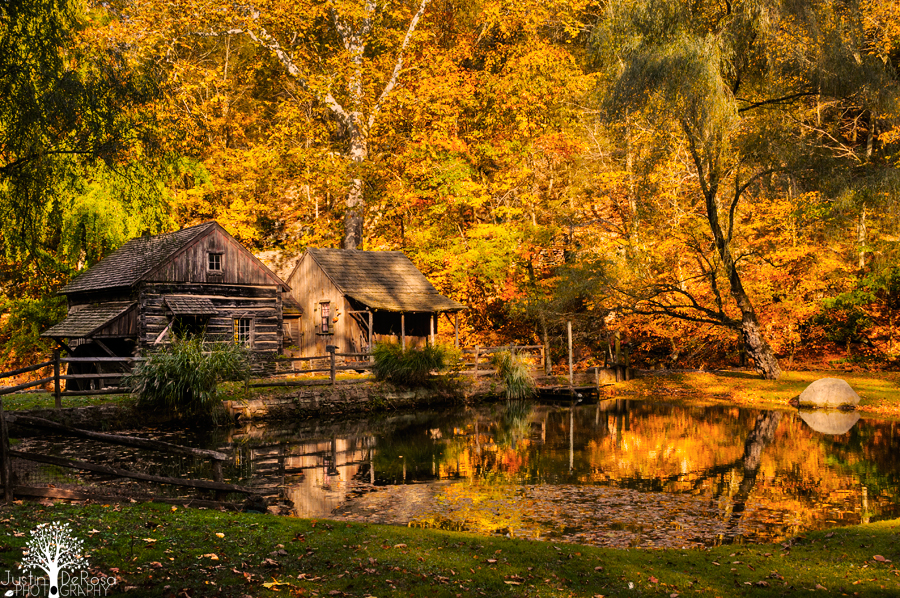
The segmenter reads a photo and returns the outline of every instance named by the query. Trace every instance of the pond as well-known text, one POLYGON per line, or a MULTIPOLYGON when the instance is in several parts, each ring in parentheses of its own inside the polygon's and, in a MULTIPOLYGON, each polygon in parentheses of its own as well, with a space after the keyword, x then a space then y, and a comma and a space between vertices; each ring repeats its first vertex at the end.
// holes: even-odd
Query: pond
MULTIPOLYGON (((281 503, 288 514, 301 517, 389 523, 618 547, 690 547, 732 543, 776 541, 805 531, 900 517, 900 434, 897 422, 863 418, 851 412, 824 418, 821 414, 673 404, 648 400, 610 400, 597 403, 570 405, 536 402, 503 402, 475 407, 401 414, 373 419, 327 422, 310 420, 289 425, 253 426, 209 434, 156 434, 164 439, 231 452, 235 458, 225 470, 228 481, 255 487, 281 503)), ((67 451, 165 475, 205 475, 191 459, 154 458, 128 449, 109 449, 69 443, 67 451)), ((123 483, 85 474, 81 480, 102 484, 123 483)))

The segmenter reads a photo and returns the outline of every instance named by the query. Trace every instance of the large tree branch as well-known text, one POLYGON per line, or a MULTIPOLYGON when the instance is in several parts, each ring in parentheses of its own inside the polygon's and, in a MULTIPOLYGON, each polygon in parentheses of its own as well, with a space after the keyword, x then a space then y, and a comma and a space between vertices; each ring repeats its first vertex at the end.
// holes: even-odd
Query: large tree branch
POLYGON ((778 98, 774 98, 751 103, 749 100, 740 98, 734 98, 738 101, 747 103, 748 105, 738 109, 738 113, 743 112, 756 108, 769 105, 779 105, 789 103, 797 99, 804 97, 814 96, 818 94, 818 92, 812 91, 800 92, 778 98))
POLYGON ((41 152, 34 152, 24 156, 19 157, 3 166, 0 166, 0 179, 7 176, 18 168, 22 167, 28 163, 47 156, 56 155, 91 155, 96 152, 89 150, 62 149, 58 150, 49 150, 41 152))
POLYGON ((334 97, 330 92, 319 93, 312 88, 300 69, 294 62, 291 56, 274 37, 269 34, 264 28, 260 28, 258 33, 248 29, 232 29, 224 32, 230 34, 245 34, 255 43, 272 52, 293 79, 306 91, 314 96, 328 108, 346 126, 350 129, 354 125, 351 115, 334 97))
MULTIPOLYGON (((736 330, 740 328, 740 321, 730 318, 722 311, 717 311, 704 306, 689 292, 681 288, 679 284, 661 283, 653 286, 648 294, 639 294, 618 288, 614 289, 635 301, 634 305, 629 308, 631 312, 640 315, 662 315, 696 323, 705 323, 730 328, 736 330), (670 302, 666 297, 674 297, 670 302)), ((707 276, 705 272, 693 278, 703 278, 707 276)))
POLYGON ((404 61, 404 53, 410 42, 419 21, 423 15, 429 0, 422 0, 418 9, 411 21, 403 40, 392 72, 381 93, 373 106, 368 119, 368 127, 371 129, 384 101, 390 94, 396 85, 403 67, 404 61))
POLYGON ((728 226, 727 241, 730 245, 733 236, 734 226, 734 220, 737 206, 740 199, 749 187, 757 180, 763 177, 777 172, 787 170, 783 167, 778 167, 765 170, 757 173, 751 177, 742 185, 738 185, 738 181, 737 177, 739 173, 735 175, 735 192, 729 207, 728 220, 728 226))

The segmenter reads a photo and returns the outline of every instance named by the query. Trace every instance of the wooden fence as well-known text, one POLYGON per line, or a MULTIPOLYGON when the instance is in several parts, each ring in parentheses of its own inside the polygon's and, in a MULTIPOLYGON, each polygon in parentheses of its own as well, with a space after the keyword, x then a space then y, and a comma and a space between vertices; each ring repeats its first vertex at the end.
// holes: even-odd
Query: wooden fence
POLYGON ((70 357, 61 358, 59 350, 55 350, 52 360, 35 365, 0 373, 0 380, 49 367, 53 367, 53 375, 36 380, 5 388, 0 388, 0 396, 43 385, 53 382, 55 402, 57 408, 61 407, 61 396, 82 396, 106 394, 122 394, 120 389, 96 389, 80 391, 62 391, 62 380, 116 380, 127 374, 123 372, 114 372, 90 374, 61 374, 62 364, 77 363, 95 363, 99 364, 118 363, 131 363, 141 361, 141 357, 84 357, 80 358, 70 357))
MULTIPOLYGON (((270 387, 313 386, 327 384, 336 385, 338 372, 351 371, 362 373, 372 369, 372 353, 338 353, 335 347, 328 347, 328 355, 307 357, 281 357, 274 360, 275 368, 280 364, 306 363, 312 367, 277 371, 251 383, 247 379, 246 386, 255 388, 270 387), (328 380, 278 380, 279 377, 310 373, 328 373, 328 380)), ((62 357, 57 349, 52 360, 35 365, 0 373, 0 380, 25 373, 52 367, 54 375, 10 387, 0 388, 0 396, 52 383, 56 408, 62 407, 61 396, 86 396, 127 393, 128 389, 115 387, 86 390, 62 390, 62 380, 96 380, 100 382, 120 380, 127 372, 108 372, 88 374, 62 374, 62 364, 90 363, 100 366, 114 364, 129 364, 143 361, 142 357, 62 357)), ((478 346, 462 350, 462 368, 459 373, 476 378, 497 374, 492 362, 492 355, 502 351, 509 351, 524 357, 531 362, 533 373, 548 373, 546 351, 544 345, 508 345, 499 347, 478 346)), ((618 346, 613 364, 604 363, 603 368, 594 368, 599 386, 602 370, 610 373, 615 381, 630 379, 629 357, 626 351, 621 363, 618 346)), ((570 342, 569 367, 569 384, 573 384, 573 362, 570 342)), ((349 384, 365 382, 366 379, 342 381, 349 384)))
MULTIPOLYGON (((228 493, 255 494, 254 490, 241 486, 223 482, 223 462, 229 460, 229 456, 222 452, 193 448, 155 440, 96 432, 74 428, 41 418, 4 412, 0 399, 0 483, 2 483, 4 501, 9 502, 15 495, 75 499, 92 498, 111 498, 89 495, 84 493, 56 488, 38 488, 15 485, 11 463, 13 458, 62 467, 169 485, 186 487, 213 492, 216 505, 228 493), (106 443, 212 460, 213 480, 191 479, 152 475, 84 461, 10 449, 8 424, 34 428, 54 433, 90 439, 106 443)), ((172 499, 161 497, 152 497, 155 501, 184 503, 185 499, 172 499)))
POLYGON ((514 345, 508 345, 499 347, 488 347, 476 346, 472 348, 462 350, 463 364, 467 368, 459 373, 473 376, 476 380, 480 376, 492 375, 496 373, 492 363, 492 356, 497 353, 507 351, 521 356, 526 355, 526 362, 530 356, 532 362, 533 370, 543 372, 546 366, 546 357, 544 345, 530 345, 526 346, 514 345))

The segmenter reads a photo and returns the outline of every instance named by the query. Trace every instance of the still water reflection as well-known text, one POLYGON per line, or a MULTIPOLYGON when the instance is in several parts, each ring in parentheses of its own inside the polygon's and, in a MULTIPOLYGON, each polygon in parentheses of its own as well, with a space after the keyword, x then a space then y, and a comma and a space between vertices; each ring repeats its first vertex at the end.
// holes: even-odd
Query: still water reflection
MULTIPOLYGON (((457 409, 402 414, 366 420, 317 421, 206 432, 157 434, 165 440, 227 451, 235 457, 225 472, 228 481, 257 488, 292 515, 411 525, 623 547, 693 546, 778 540, 803 531, 900 517, 900 431, 896 422, 862 418, 855 413, 827 415, 819 412, 767 411, 717 406, 688 406, 648 401, 615 400, 573 406, 532 402, 512 402, 457 409)), ((172 477, 211 477, 208 463, 83 441, 55 441, 44 437, 23 442, 23 450, 51 452, 172 477)), ((171 487, 138 488, 137 483, 83 473, 78 481, 119 491, 159 493, 178 492, 171 487)), ((19 475, 59 475, 32 467, 19 475)))
POLYGON ((528 402, 512 402, 450 412, 425 412, 371 422, 287 430, 259 429, 236 430, 223 448, 238 448, 233 480, 257 485, 290 501, 294 515, 404 524, 615 546, 692 546, 749 541, 769 541, 807 530, 900 517, 900 432, 893 423, 837 413, 833 418, 787 411, 763 411, 730 407, 682 406, 646 401, 614 400, 572 407, 528 402))

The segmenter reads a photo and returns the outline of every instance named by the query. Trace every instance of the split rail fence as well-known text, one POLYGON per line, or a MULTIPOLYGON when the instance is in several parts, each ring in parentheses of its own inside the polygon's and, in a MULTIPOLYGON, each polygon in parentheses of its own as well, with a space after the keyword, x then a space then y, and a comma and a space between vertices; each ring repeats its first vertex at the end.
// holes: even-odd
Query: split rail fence
POLYGON ((127 372, 112 372, 89 374, 61 374, 63 364, 80 363, 105 364, 121 363, 123 364, 141 361, 140 357, 61 357, 59 350, 55 350, 52 360, 38 364, 0 373, 0 379, 7 378, 51 367, 54 375, 12 386, 0 389, 0 396, 15 393, 30 388, 42 386, 52 383, 56 407, 61 408, 61 396, 86 396, 106 394, 121 394, 123 390, 116 388, 104 388, 78 391, 62 390, 62 381, 69 380, 97 380, 101 386, 104 380, 117 380, 124 376, 127 372))
MULTIPOLYGON (((0 380, 52 367, 52 375, 9 387, 0 387, 0 396, 52 384, 56 408, 62 407, 62 397, 128 393, 129 389, 116 386, 104 387, 104 383, 116 381, 127 375, 127 366, 142 361, 142 357, 61 357, 60 350, 55 350, 52 360, 35 365, 0 373, 0 380), (64 364, 94 364, 98 369, 120 364, 121 371, 80 374, 62 374, 64 364), (87 380, 96 381, 99 388, 86 390, 62 390, 62 381, 87 380)), ((248 387, 275 387, 336 385, 338 372, 354 371, 360 373, 371 372, 373 364, 371 353, 340 353, 331 345, 327 355, 307 357, 279 357, 274 360, 275 371, 260 377, 254 376, 255 382, 245 381, 248 387), (278 379, 293 375, 328 373, 328 379, 294 380, 278 379), (277 369, 289 363, 290 369, 277 369), (294 364, 307 364, 297 369, 294 364)), ((476 347, 463 349, 460 373, 476 378, 497 374, 492 362, 492 355, 502 351, 509 351, 524 357, 534 374, 549 374, 547 354, 544 345, 509 345, 498 347, 476 347)), ((617 381, 630 379, 631 371, 627 349, 622 355, 617 339, 614 355, 611 347, 602 367, 591 368, 596 377, 598 387, 605 378, 617 381)), ((570 328, 569 342, 568 381, 570 386, 574 384, 573 354, 570 328)), ((341 380, 342 384, 362 383, 369 379, 341 380)))
POLYGON ((222 452, 185 446, 149 439, 90 431, 71 427, 38 417, 3 412, 2 400, 0 400, 0 482, 3 488, 3 498, 7 503, 15 496, 32 496, 69 499, 106 499, 113 498, 57 488, 16 486, 12 465, 13 458, 44 464, 167 485, 186 487, 214 493, 214 501, 198 499, 176 499, 155 496, 150 499, 158 502, 223 504, 222 500, 227 493, 253 494, 257 492, 244 486, 227 483, 223 481, 223 464, 230 457, 222 452), (9 424, 32 428, 52 433, 89 439, 105 443, 210 460, 212 465, 213 480, 178 478, 148 474, 90 462, 12 449, 10 445, 9 424))

